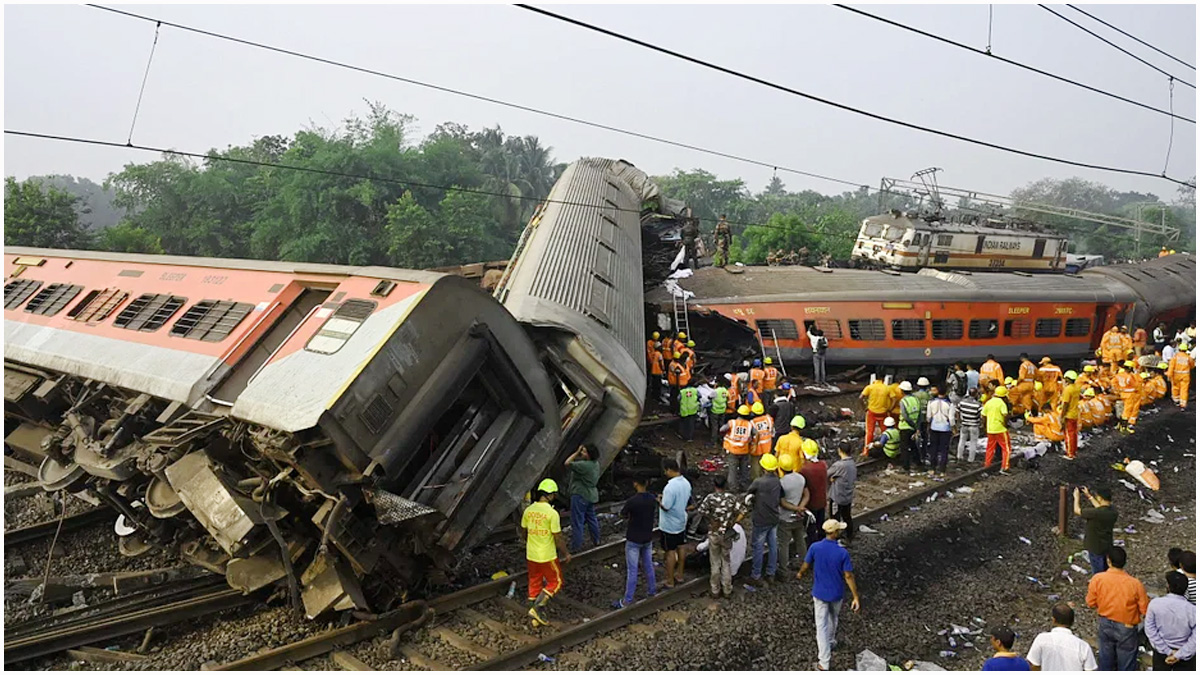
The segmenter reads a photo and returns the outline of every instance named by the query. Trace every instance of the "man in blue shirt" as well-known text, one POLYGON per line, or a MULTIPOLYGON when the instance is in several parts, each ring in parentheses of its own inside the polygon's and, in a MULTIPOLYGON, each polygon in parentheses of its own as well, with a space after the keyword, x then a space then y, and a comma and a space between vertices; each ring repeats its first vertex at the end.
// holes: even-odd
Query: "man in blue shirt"
POLYGON ((1015 640, 1015 633, 1007 626, 998 626, 991 631, 991 645, 995 652, 994 656, 986 660, 982 667, 982 671, 1031 671, 1030 665, 1023 657, 1012 651, 1015 640))
POLYGON ((818 648, 818 660, 817 669, 822 671, 829 670, 832 650, 836 645, 836 636, 838 617, 843 601, 846 585, 850 589, 852 596, 851 610, 858 612, 860 608, 860 601, 849 553, 837 541, 845 527, 845 523, 830 519, 823 522, 822 530, 827 534, 825 538, 809 547, 804 563, 797 574, 797 579, 802 579, 809 568, 813 569, 814 577, 812 593, 818 648))
POLYGON ((1188 579, 1183 573, 1172 571, 1166 574, 1169 594, 1150 601, 1144 624, 1146 636, 1154 649, 1153 660, 1154 670, 1195 670, 1196 638, 1196 609, 1186 598, 1188 579))
POLYGON ((681 474, 678 463, 672 457, 663 461, 665 475, 669 479, 658 501, 659 511, 659 523, 665 555, 665 570, 667 578, 663 585, 668 589, 673 588, 676 583, 682 583, 684 574, 684 563, 686 556, 686 535, 687 517, 686 508, 691 497, 691 485, 681 474))

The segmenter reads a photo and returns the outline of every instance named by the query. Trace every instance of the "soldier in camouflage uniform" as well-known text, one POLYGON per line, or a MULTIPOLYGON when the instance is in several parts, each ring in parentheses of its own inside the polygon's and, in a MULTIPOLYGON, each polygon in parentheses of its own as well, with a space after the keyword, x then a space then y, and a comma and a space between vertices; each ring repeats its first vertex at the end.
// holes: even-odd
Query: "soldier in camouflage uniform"
POLYGON ((704 497, 697 510, 697 515, 708 518, 708 553, 710 564, 710 590, 713 597, 718 597, 722 594, 728 599, 732 593, 732 570, 730 560, 733 537, 737 536, 732 526, 741 521, 745 514, 743 502, 734 495, 725 490, 727 484, 725 476, 717 475, 714 479, 714 492, 704 497))
POLYGON ((713 258, 713 262, 714 266, 722 267, 728 264, 728 260, 729 248, 731 244, 731 233, 725 214, 721 214, 720 218, 714 229, 714 246, 715 252, 713 258))

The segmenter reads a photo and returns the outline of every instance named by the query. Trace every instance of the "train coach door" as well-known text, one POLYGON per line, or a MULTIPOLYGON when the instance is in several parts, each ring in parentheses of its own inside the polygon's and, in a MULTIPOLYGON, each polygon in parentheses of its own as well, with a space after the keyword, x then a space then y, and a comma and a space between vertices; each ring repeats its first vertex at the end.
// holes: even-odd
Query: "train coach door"
POLYGON ((1043 258, 1044 256, 1047 240, 1043 238, 1039 238, 1035 240, 1032 256, 1035 260, 1043 258))

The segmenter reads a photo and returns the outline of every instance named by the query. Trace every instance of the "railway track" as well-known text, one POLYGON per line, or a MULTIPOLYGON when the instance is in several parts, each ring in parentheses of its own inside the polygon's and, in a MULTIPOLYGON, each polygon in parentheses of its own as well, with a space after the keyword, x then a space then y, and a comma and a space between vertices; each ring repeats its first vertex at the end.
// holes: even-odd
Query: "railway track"
MULTIPOLYGON (((366 621, 218 666, 215 670, 272 670, 296 665, 313 658, 333 654, 334 663, 345 669, 372 669, 370 665, 348 651, 353 645, 396 629, 425 627, 424 644, 401 637, 394 650, 414 665, 430 670, 443 670, 451 668, 428 653, 431 642, 444 642, 472 662, 464 667, 474 670, 512 670, 524 668, 547 656, 600 638, 606 633, 630 625, 687 600, 707 589, 707 575, 702 575, 622 609, 601 609, 570 597, 570 590, 555 597, 553 610, 557 616, 568 616, 543 629, 529 630, 525 604, 504 594, 513 582, 522 589, 526 575, 520 573, 487 582, 370 621, 366 621), (471 632, 487 635, 486 641, 471 637, 471 632)), ((855 515, 856 520, 871 522, 925 501, 929 495, 971 483, 1000 468, 998 464, 961 471, 941 482, 930 482, 855 515)), ((624 552, 624 540, 615 541, 577 555, 566 569, 568 581, 581 575, 579 562, 604 563, 624 552)), ((886 465, 881 461, 870 459, 867 473, 877 472, 886 465)), ((620 645, 609 639, 609 646, 620 645)))
POLYGON ((102 506, 84 511, 61 519, 56 518, 4 532, 3 541, 4 546, 14 546, 53 536, 59 529, 61 520, 61 534, 85 528, 98 523, 109 521, 115 516, 115 512, 106 506, 102 506))

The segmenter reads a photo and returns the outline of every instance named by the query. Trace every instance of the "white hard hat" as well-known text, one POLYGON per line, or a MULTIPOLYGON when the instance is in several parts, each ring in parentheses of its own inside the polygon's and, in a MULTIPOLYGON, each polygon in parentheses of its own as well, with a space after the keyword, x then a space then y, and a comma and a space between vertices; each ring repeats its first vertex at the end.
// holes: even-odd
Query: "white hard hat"
POLYGON ((917 386, 923 387, 931 385, 930 384, 929 380, 925 377, 920 377, 917 382, 917 386))
POLYGON ((912 385, 909 381, 905 380, 900 383, 899 387, 901 391, 909 392, 912 391, 912 385))
POLYGON ((889 428, 895 426, 895 418, 888 416, 890 417, 885 418, 884 422, 884 426, 889 428))

